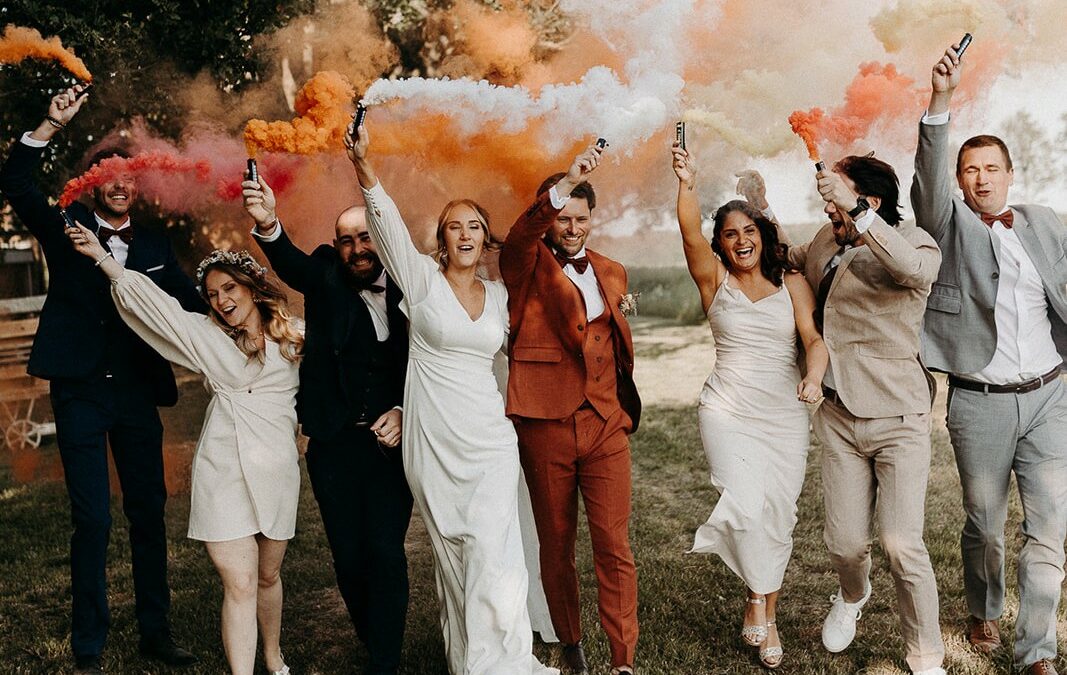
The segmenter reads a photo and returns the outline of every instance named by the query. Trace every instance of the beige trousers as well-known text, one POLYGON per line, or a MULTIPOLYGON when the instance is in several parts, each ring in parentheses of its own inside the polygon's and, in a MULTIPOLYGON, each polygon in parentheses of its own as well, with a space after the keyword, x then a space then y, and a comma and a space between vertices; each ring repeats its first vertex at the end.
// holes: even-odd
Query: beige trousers
POLYGON ((857 418, 843 407, 826 400, 814 414, 813 429, 823 445, 822 478, 826 518, 824 538, 846 602, 857 602, 865 591, 871 566, 872 525, 877 520, 879 536, 895 585, 907 663, 913 672, 941 666, 944 652, 939 625, 937 588, 934 574, 923 539, 925 497, 930 463, 930 414, 918 414, 881 418, 857 418))

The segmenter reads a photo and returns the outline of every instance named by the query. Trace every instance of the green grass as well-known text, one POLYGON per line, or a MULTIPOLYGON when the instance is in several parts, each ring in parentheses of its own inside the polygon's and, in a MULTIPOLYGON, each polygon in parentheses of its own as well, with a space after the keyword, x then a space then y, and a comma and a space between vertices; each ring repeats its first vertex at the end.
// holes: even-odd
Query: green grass
MULTIPOLYGON (((714 503, 693 409, 651 408, 633 442, 634 480, 633 540, 639 569, 641 634, 637 664, 642 675, 762 673, 752 649, 743 646, 738 637, 744 587, 716 557, 686 554, 696 527, 706 519, 714 503)), ((0 472, 0 619, 0 661, 4 673, 46 673, 69 671, 68 507, 61 483, 15 484, 7 468, 0 472)), ((812 448, 807 481, 800 503, 795 552, 786 579, 778 616, 787 657, 781 673, 877 674, 906 672, 891 582, 882 553, 875 551, 874 595, 864 612, 855 644, 841 655, 828 655, 819 644, 820 624, 836 585, 821 538, 822 508, 818 469, 819 447, 812 448)), ((316 506, 305 479, 298 528, 282 571, 286 589, 283 650, 295 673, 358 673, 365 655, 356 640, 335 587, 329 553, 316 506)), ((933 468, 927 504, 927 539, 941 591, 941 618, 949 654, 946 665, 953 674, 978 675, 1010 672, 1010 635, 1014 598, 1009 603, 1008 647, 992 661, 966 649, 960 624, 964 615, 958 534, 962 521, 958 480, 944 430, 942 405, 935 434, 933 468)), ((201 657, 201 666, 181 672, 218 673, 226 670, 219 634, 220 585, 201 544, 184 539, 189 498, 179 494, 168 502, 173 631, 201 657)), ((408 539, 412 588, 403 672, 419 675, 445 673, 428 543, 421 522, 415 517, 408 539)), ((116 500, 109 569, 112 628, 105 661, 110 674, 162 672, 138 658, 127 530, 116 500)), ((580 556, 587 649, 595 673, 607 673, 607 644, 596 622, 594 579, 586 529, 582 526, 580 556)), ((167 428, 191 431, 205 398, 196 385, 186 387, 182 405, 166 415, 167 428)), ((1014 500, 1009 540, 1010 560, 1018 554, 1018 500, 1014 500)), ((549 663, 557 660, 554 648, 538 645, 538 654, 549 663)), ((44 461, 55 461, 55 447, 43 449, 44 461)))
POLYGON ((702 322, 705 318, 700 303, 699 293, 686 268, 682 267, 627 267, 629 290, 633 292, 638 290, 641 294, 639 300, 639 316, 662 318, 689 324, 702 322))

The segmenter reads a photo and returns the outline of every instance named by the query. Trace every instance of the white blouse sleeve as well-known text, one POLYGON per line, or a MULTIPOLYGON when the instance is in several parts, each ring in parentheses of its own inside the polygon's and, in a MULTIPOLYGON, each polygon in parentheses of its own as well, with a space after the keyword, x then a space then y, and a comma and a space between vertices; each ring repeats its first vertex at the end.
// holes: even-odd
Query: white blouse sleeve
POLYGON ((367 208, 367 220, 368 230, 375 243, 378 254, 390 277, 395 280, 403 292, 408 305, 415 305, 428 295, 432 276, 438 272, 438 264, 430 256, 420 253, 412 241, 410 233, 393 201, 386 192, 379 181, 372 189, 362 189, 367 208))
POLYGON ((206 316, 184 310, 176 300, 161 289, 146 276, 136 271, 126 270, 120 277, 112 282, 112 297, 124 322, 140 337, 167 360, 214 379, 227 379, 226 375, 242 370, 247 359, 225 333, 206 316))

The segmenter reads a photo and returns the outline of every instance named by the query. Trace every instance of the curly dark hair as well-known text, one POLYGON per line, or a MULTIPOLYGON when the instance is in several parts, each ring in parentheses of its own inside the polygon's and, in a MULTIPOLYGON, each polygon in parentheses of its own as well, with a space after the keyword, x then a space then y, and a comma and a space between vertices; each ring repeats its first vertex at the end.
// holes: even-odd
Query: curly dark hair
POLYGON ((760 234, 762 249, 760 261, 760 269, 764 277, 777 286, 782 286, 784 273, 788 268, 786 255, 788 246, 779 242, 777 225, 746 201, 740 200, 731 200, 717 209, 713 217, 714 226, 710 243, 713 251, 717 254, 726 268, 730 271, 730 263, 721 244, 721 235, 727 216, 732 213, 739 212, 751 219, 757 226, 760 234))

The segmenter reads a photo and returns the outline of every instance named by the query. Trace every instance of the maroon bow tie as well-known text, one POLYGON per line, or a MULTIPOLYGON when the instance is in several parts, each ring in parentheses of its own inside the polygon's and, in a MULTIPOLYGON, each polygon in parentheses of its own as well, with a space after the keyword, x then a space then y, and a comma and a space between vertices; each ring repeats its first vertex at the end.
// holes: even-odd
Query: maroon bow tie
POLYGON ((1013 226, 1013 213, 1010 209, 999 215, 993 215, 984 213, 980 214, 980 217, 985 224, 991 228, 995 222, 1000 221, 1006 229, 1011 229, 1013 226))
POLYGON ((117 237, 128 245, 132 242, 133 236, 133 228, 128 226, 119 230, 104 226, 99 226, 97 233, 98 238, 101 244, 106 244, 111 237, 117 237))
POLYGON ((583 274, 589 265, 589 261, 587 257, 573 258, 569 257, 563 252, 557 249, 553 249, 554 256, 562 268, 565 268, 568 264, 572 265, 579 274, 583 274))

